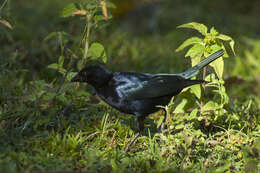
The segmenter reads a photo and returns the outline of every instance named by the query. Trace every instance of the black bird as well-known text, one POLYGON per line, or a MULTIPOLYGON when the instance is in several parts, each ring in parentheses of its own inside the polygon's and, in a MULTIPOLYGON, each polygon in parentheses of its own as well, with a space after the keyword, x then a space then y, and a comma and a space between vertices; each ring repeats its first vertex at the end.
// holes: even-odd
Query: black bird
MULTIPOLYGON (((158 105, 164 106, 168 104, 172 97, 180 93, 184 88, 192 85, 204 83, 206 81, 200 80, 190 80, 190 78, 198 74, 199 70, 201 69, 224 54, 224 50, 219 50, 205 59, 195 66, 190 68, 184 72, 176 74, 154 74, 130 72, 113 72, 101 65, 91 65, 86 67, 79 72, 71 81, 74 82, 85 82, 93 86, 98 96, 107 103, 118 110, 124 113, 136 115, 137 117, 140 132, 144 126, 144 122, 145 117, 152 113, 153 113, 160 109, 158 105)), ((130 143, 130 146, 139 135, 139 132, 136 136, 130 143)))

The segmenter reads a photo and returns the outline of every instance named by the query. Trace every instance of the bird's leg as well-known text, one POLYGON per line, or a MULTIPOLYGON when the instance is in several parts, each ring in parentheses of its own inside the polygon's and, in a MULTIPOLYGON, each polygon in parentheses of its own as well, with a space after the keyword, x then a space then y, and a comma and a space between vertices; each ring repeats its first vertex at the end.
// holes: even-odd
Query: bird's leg
POLYGON ((128 152, 133 143, 137 140, 140 135, 140 134, 144 127, 144 122, 145 116, 139 116, 138 118, 137 116, 138 123, 138 127, 139 127, 138 131, 135 136, 130 142, 127 146, 125 150, 125 152, 128 152))
POLYGON ((165 130, 165 124, 167 116, 167 113, 165 109, 163 109, 163 113, 164 119, 162 123, 161 124, 159 131, 160 132, 164 134, 167 130, 165 130))

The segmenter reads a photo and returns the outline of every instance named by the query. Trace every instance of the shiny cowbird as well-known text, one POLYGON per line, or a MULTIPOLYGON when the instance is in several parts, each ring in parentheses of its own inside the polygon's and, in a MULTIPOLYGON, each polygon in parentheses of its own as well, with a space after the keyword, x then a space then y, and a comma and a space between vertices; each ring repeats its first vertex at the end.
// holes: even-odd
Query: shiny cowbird
MULTIPOLYGON (((79 72, 71 81, 74 82, 84 82, 92 85, 96 92, 99 97, 107 103, 113 107, 121 112, 135 115, 137 118, 139 126, 139 131, 143 129, 144 125, 144 121, 145 117, 152 113, 153 113, 160 109, 158 105, 164 106, 168 104, 172 97, 180 93, 184 88, 192 85, 204 83, 206 81, 200 80, 191 80, 189 79, 198 74, 199 70, 206 66, 213 61, 220 57, 224 55, 224 50, 220 50, 206 58, 196 65, 181 73, 175 74, 154 74, 130 72, 113 72, 101 65, 91 65, 86 67, 79 72)), ((135 138, 130 142, 130 146, 140 134, 138 132, 135 138)), ((128 150, 128 146, 126 150, 128 150)))

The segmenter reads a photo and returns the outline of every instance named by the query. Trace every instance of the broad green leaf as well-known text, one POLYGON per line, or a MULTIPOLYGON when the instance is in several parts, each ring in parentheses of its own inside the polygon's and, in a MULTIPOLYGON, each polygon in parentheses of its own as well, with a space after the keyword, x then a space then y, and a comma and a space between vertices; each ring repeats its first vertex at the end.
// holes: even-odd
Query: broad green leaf
MULTIPOLYGON (((210 63, 210 66, 213 67, 219 79, 222 79, 223 74, 224 70, 224 64, 223 57, 221 57, 216 60, 210 63)), ((221 49, 221 47, 219 45, 215 44, 210 47, 210 49, 213 51, 211 52, 215 52, 221 49)))
MULTIPOLYGON (((214 45, 210 46, 211 53, 209 55, 220 50, 221 49, 222 49, 221 45, 216 44, 212 44, 214 45)), ((207 54, 207 56, 208 56, 208 55, 207 54)))
POLYGON ((205 49, 203 45, 199 44, 195 44, 192 48, 189 49, 185 56, 185 57, 189 57, 193 58, 197 57, 201 57, 204 52, 205 49))
POLYGON ((203 106, 201 110, 203 112, 212 110, 211 111, 217 110, 215 109, 218 109, 218 104, 212 101, 207 102, 204 106, 203 106))
POLYGON ((210 64, 211 67, 213 67, 219 79, 222 79, 224 68, 224 62, 222 57, 219 58, 211 63, 210 64))
POLYGON ((192 22, 190 23, 184 24, 177 27, 178 28, 189 28, 194 29, 201 33, 201 34, 205 36, 207 33, 208 28, 203 24, 201 24, 196 22, 192 22))
POLYGON ((231 37, 224 34, 220 34, 216 36, 217 38, 222 40, 225 41, 229 41, 229 44, 235 56, 234 46, 235 42, 234 41, 231 37))
POLYGON ((49 65, 48 64, 48 68, 55 69, 59 69, 59 64, 54 63, 49 65))
POLYGON ((98 59, 96 58, 101 58, 104 63, 106 63, 107 59, 105 51, 103 45, 99 43, 92 43, 89 49, 89 55, 93 57, 91 58, 98 59))
POLYGON ((188 120, 191 120, 196 118, 198 111, 198 109, 193 109, 188 118, 188 120))
POLYGON ((198 85, 194 85, 190 86, 191 93, 195 94, 195 95, 199 100, 201 97, 201 87, 198 83, 198 85))
MULTIPOLYGON (((224 70, 224 62, 223 57, 221 57, 217 59, 209 64, 215 71, 219 79, 222 79, 223 74, 224 70)), ((210 47, 210 48, 212 51, 212 53, 217 51, 221 49, 221 47, 219 45, 215 44, 210 47)))
POLYGON ((192 37, 188 39, 183 42, 176 50, 176 52, 180 51, 187 47, 187 46, 191 46, 190 45, 198 43, 199 44, 203 44, 203 39, 202 39, 198 37, 192 37))
POLYGON ((73 11, 77 10, 76 4, 74 3, 72 3, 68 5, 61 11, 61 17, 69 17, 74 16, 73 11))
POLYGON ((183 129, 184 127, 184 125, 183 124, 179 124, 177 125, 176 125, 175 129, 183 129))
POLYGON ((194 66, 198 64, 201 60, 201 56, 203 56, 199 54, 198 56, 192 58, 191 60, 192 66, 194 66))
POLYGON ((179 103, 176 107, 174 111, 174 113, 183 113, 184 112, 184 108, 188 101, 187 99, 182 99, 181 103, 179 103))
POLYGON ((224 34, 220 34, 216 36, 217 38, 225 41, 230 41, 233 39, 231 37, 224 34))

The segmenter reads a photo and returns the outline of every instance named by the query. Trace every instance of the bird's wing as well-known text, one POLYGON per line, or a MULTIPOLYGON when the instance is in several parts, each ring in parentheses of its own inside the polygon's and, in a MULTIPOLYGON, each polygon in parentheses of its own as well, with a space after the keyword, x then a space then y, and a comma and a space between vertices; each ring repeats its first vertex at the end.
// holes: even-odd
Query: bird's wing
POLYGON ((110 84, 114 86, 119 96, 122 97, 128 98, 131 94, 143 88, 143 86, 154 76, 151 74, 142 73, 126 72, 115 72, 114 75, 113 79, 110 84))
POLYGON ((187 80, 177 75, 156 75, 149 80, 143 83, 139 86, 127 94, 127 99, 130 100, 136 100, 140 99, 151 98, 169 95, 177 95, 185 87, 196 83, 192 82, 188 82, 193 80, 187 80))

